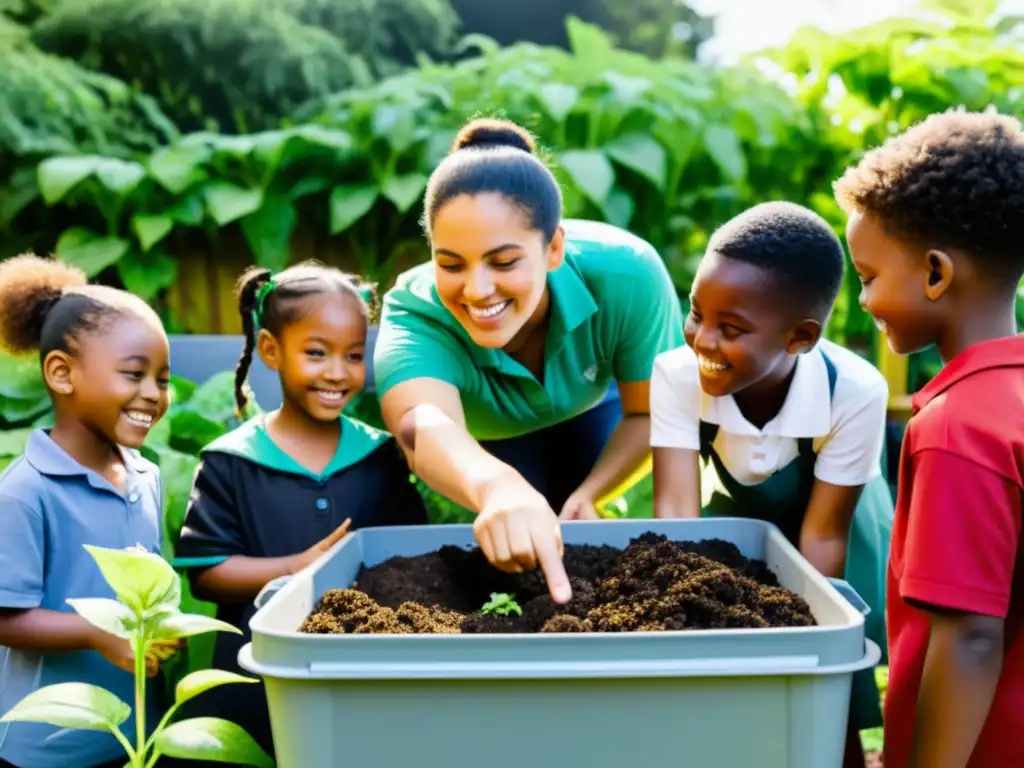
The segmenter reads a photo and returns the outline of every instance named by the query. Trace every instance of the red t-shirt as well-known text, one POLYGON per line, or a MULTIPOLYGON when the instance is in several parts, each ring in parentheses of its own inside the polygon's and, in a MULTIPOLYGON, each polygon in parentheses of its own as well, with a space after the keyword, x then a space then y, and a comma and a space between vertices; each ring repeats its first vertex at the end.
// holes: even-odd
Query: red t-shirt
POLYGON ((913 398, 913 412, 903 444, 888 572, 887 607, 890 677, 885 708, 885 768, 906 768, 912 745, 920 681, 930 634, 930 614, 912 606, 907 600, 1005 618, 1005 649, 1002 673, 993 704, 969 764, 970 768, 1024 767, 1024 638, 1021 634, 1024 605, 1024 575, 1014 569, 1021 551, 1022 497, 1024 493, 1024 336, 982 342, 962 352, 913 398))

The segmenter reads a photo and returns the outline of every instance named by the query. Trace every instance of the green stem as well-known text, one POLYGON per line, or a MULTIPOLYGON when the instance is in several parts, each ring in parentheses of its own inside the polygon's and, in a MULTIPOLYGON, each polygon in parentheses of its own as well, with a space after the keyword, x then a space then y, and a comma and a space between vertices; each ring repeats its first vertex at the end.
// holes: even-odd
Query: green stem
POLYGON ((148 762, 146 763, 145 768, 153 768, 161 755, 160 750, 154 750, 154 751, 148 762))
POLYGON ((136 750, 133 748, 119 728, 112 728, 111 732, 119 742, 125 750, 129 758, 129 761, 134 767, 136 759, 136 750))
POLYGON ((145 653, 146 647, 146 637, 141 631, 135 638, 135 698, 136 738, 137 748, 134 760, 135 768, 144 768, 146 741, 145 721, 146 717, 145 703, 146 663, 145 653))
POLYGON ((176 711, 180 704, 174 703, 168 710, 160 721, 157 727, 147 741, 144 748, 147 752, 151 748, 157 736, 163 729, 167 723, 176 711))

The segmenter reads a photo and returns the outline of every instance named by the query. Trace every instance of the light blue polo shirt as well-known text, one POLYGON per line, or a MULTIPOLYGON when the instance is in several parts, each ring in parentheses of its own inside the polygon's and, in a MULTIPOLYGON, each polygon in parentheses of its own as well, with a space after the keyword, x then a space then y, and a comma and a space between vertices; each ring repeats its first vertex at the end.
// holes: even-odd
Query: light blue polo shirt
MULTIPOLYGON (((0 607, 15 609, 41 608, 72 613, 67 598, 115 597, 84 544, 116 549, 139 545, 156 553, 160 553, 162 493, 158 469, 135 451, 123 449, 128 470, 125 495, 120 494, 106 479, 79 464, 41 429, 31 434, 24 453, 0 477, 0 607)), ((90 650, 63 654, 42 654, 0 646, 0 712, 5 713, 26 695, 41 687, 62 682, 85 682, 106 688, 134 708, 133 677, 90 650)), ((125 753, 113 736, 96 731, 62 730, 35 723, 1 723, 0 728, 0 758, 26 768, 84 768, 120 758, 125 753)), ((151 714, 147 715, 147 723, 157 723, 158 686, 149 681, 151 714)), ((134 716, 121 727, 134 743, 134 716)))

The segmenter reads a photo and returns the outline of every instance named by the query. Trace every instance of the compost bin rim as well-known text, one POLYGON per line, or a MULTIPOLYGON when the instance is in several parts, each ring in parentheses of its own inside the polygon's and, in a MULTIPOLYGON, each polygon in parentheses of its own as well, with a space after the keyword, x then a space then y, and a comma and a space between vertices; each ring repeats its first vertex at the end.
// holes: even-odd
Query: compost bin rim
POLYGON ((776 664, 758 667, 758 663, 769 657, 751 657, 703 659, 684 659, 673 669, 671 659, 597 661, 583 664, 569 662, 526 660, 513 662, 490 660, 475 662, 397 662, 393 660, 346 662, 306 662, 295 664, 268 664, 255 659, 252 642, 246 643, 238 652, 237 659, 242 668, 261 677, 280 680, 392 680, 399 681, 422 680, 545 680, 633 678, 674 678, 831 676, 849 674, 876 666, 881 658, 881 648, 871 640, 864 639, 864 655, 854 660, 820 666, 808 662, 821 660, 816 654, 782 655, 776 664), (788 668, 783 662, 789 659, 799 662, 788 668))

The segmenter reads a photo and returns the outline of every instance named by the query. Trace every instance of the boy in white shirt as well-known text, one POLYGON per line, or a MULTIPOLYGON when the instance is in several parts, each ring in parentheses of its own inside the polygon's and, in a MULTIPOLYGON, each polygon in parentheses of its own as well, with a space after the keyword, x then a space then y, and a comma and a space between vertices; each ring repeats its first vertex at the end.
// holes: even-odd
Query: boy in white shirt
MULTIPOLYGON (((684 332, 687 345, 659 355, 650 381, 655 517, 740 516, 774 522, 810 562, 826 576, 846 578, 872 608, 866 631, 885 650, 884 591, 894 501, 880 469, 888 391, 883 375, 856 354, 821 337, 844 277, 845 257, 839 238, 820 216, 799 205, 779 202, 757 205, 725 224, 713 235, 695 277, 684 332)), ((865 765, 857 731, 882 724, 872 669, 856 677, 847 745, 847 765, 865 765)))

